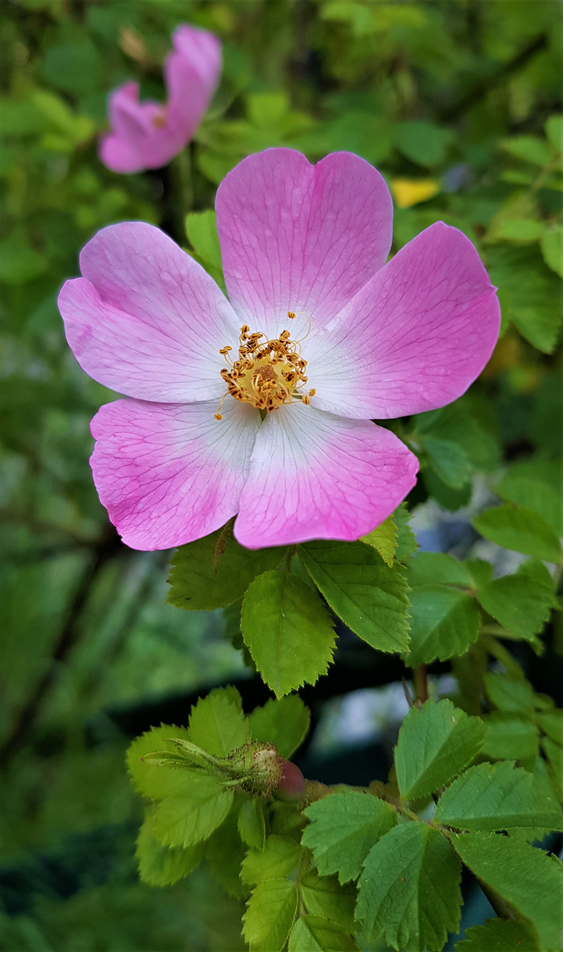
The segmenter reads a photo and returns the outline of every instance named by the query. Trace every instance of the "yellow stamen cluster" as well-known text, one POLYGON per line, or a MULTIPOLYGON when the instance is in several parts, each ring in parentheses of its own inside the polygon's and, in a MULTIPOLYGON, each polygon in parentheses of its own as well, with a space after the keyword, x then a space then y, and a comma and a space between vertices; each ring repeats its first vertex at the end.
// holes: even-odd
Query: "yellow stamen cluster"
MULTIPOLYGON (((222 421, 221 407, 228 394, 241 402, 248 403, 262 411, 271 412, 282 405, 299 398, 306 405, 315 394, 314 388, 306 394, 296 393, 308 380, 305 371, 307 363, 301 356, 298 343, 291 340, 289 331, 283 330, 278 338, 268 340, 263 332, 250 333, 248 325, 242 325, 239 338, 238 359, 232 362, 229 356, 230 345, 219 350, 230 366, 221 370, 221 375, 227 386, 227 391, 214 418, 222 421)), ((295 318, 294 312, 288 312, 288 318, 295 318)))

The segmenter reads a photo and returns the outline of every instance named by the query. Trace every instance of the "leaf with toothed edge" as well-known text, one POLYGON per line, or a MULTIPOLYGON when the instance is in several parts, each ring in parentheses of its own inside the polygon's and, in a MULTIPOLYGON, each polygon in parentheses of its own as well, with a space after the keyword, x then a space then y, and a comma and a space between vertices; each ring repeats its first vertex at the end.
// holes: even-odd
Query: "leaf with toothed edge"
POLYGON ((331 616, 317 593, 290 574, 270 570, 259 576, 251 583, 244 598, 241 621, 244 640, 263 679, 279 698, 307 682, 315 684, 319 676, 326 673, 335 648, 335 635, 331 616))
POLYGON ((387 652, 404 651, 408 648, 409 628, 409 601, 407 596, 408 586, 404 575, 398 567, 390 568, 376 551, 361 542, 314 541, 298 546, 298 553, 311 577, 330 606, 340 619, 360 637, 374 648, 387 652))

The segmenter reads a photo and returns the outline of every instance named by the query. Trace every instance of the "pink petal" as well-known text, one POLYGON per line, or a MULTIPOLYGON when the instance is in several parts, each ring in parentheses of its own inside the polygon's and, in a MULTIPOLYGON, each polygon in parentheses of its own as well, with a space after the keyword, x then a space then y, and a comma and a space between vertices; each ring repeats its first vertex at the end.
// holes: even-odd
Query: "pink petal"
POLYGON ((127 82, 115 90, 109 96, 108 109, 112 132, 101 138, 99 146, 99 155, 102 162, 113 171, 122 173, 137 172, 147 168, 157 168, 165 164, 183 145, 176 147, 176 142, 172 143, 170 135, 163 126, 165 115, 164 107, 152 102, 139 103, 139 83, 127 82))
POLYGON ((251 549, 297 543, 313 539, 356 540, 387 518, 415 484, 418 460, 394 434, 367 421, 348 420, 321 412, 297 402, 268 414, 258 433, 251 459, 250 472, 241 495, 239 513, 233 531, 241 545, 251 549))
POLYGON ((314 335, 302 345, 302 355, 307 361, 308 386, 316 389, 315 406, 347 417, 362 418, 391 418, 439 408, 460 397, 481 372, 490 358, 498 338, 500 323, 499 302, 478 254, 470 240, 458 230, 438 221, 410 242, 377 274, 368 282, 326 329, 314 335))
POLYGON ((236 513, 249 459, 260 420, 258 413, 248 406, 232 400, 223 408, 224 420, 214 420, 217 404, 170 405, 125 399, 103 406, 92 421, 91 430, 97 442, 91 461, 96 486, 100 499, 125 543, 135 549, 147 550, 164 549, 183 544, 206 535, 218 528, 236 513))
POLYGON ((181 25, 173 34, 174 51, 166 59, 164 69, 168 92, 169 102, 167 116, 167 126, 170 130, 178 129, 187 141, 191 138, 208 106, 219 80, 221 69, 221 43, 214 34, 188 25, 181 25))
MULTIPOLYGON (((313 166, 298 152, 284 148, 274 148, 246 158, 227 175, 217 190, 216 207, 226 285, 232 305, 253 331, 262 330, 272 337, 288 326, 287 311, 304 312, 315 325, 325 325, 385 262, 391 243, 392 221, 392 201, 386 185, 379 173, 364 160, 350 153, 333 153, 313 166)), ((304 319, 300 316, 300 330, 305 327, 304 319)))
POLYGON ((218 350, 226 344, 236 345, 238 332, 234 312, 213 279, 199 265, 160 230, 146 223, 134 222, 110 226, 99 231, 81 252, 80 263, 84 278, 67 281, 59 294, 59 307, 65 323, 67 339, 81 367, 97 381, 128 396, 155 401, 184 401, 219 399, 226 389, 219 372, 225 363, 218 350))

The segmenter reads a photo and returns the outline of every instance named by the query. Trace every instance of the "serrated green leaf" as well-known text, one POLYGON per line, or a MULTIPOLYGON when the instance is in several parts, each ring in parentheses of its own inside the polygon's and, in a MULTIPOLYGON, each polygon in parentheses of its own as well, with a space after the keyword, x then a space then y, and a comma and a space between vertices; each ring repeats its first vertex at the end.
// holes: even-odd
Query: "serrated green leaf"
POLYGON ((240 878, 240 868, 246 854, 246 847, 241 838, 238 827, 238 820, 241 811, 247 801, 243 801, 244 796, 240 793, 235 796, 233 804, 225 820, 211 835, 203 844, 205 858, 214 877, 229 895, 239 898, 243 897, 247 891, 240 878))
POLYGON ((488 953, 502 953, 502 951, 509 951, 515 953, 523 953, 523 951, 539 951, 538 940, 534 934, 534 930, 524 923, 513 920, 489 919, 482 925, 470 927, 466 932, 466 939, 455 944, 455 953, 477 953, 482 950, 488 953))
POLYGON ((510 761, 497 764, 485 763, 469 768, 448 787, 439 800, 434 818, 435 822, 460 829, 471 831, 490 830, 505 830, 516 827, 536 827, 559 831, 562 826, 561 812, 557 803, 551 799, 546 791, 535 784, 534 775, 522 768, 516 768, 510 761))
POLYGON ((474 584, 474 579, 469 564, 444 553, 420 552, 410 561, 407 571, 407 579, 411 589, 426 584, 447 584, 471 588, 474 584))
POLYGON ((293 924, 298 902, 298 895, 295 883, 285 879, 276 879, 260 884, 252 891, 243 920, 243 932, 251 953, 263 951, 280 951, 284 947, 293 924))
POLYGON ((517 505, 503 504, 486 510, 471 520, 473 526, 482 535, 503 547, 530 555, 542 560, 557 562, 561 561, 561 549, 558 537, 538 514, 517 505))
POLYGON ((353 937, 343 927, 331 920, 321 916, 307 914, 300 917, 293 926, 288 945, 289 953, 320 951, 358 951, 358 947, 353 937))
POLYGON ((222 688, 213 690, 192 707, 189 722, 190 741, 217 757, 225 757, 233 750, 251 741, 249 722, 238 705, 231 700, 229 691, 222 688))
POLYGON ((403 574, 396 568, 390 570, 376 551, 359 542, 347 543, 328 541, 315 541, 300 546, 298 552, 308 572, 330 606, 340 619, 360 637, 373 647, 383 651, 402 651, 408 646, 408 612, 407 583, 403 574))
POLYGON ((136 739, 130 746, 127 752, 126 758, 128 770, 136 790, 145 797, 157 801, 184 789, 184 769, 173 767, 153 765, 141 760, 144 756, 156 751, 165 751, 176 754, 177 749, 171 739, 175 737, 190 741, 190 734, 187 728, 162 725, 158 728, 153 728, 136 739))
POLYGON ((452 130, 421 120, 409 121, 396 123, 393 129, 395 145, 407 158, 420 165, 427 166, 433 166, 443 161, 449 146, 453 138, 452 130))
POLYGON ((374 548, 380 555, 388 567, 393 567, 395 553, 397 544, 397 531, 393 516, 389 516, 386 520, 365 536, 361 537, 360 541, 374 548))
POLYGON ((268 836, 262 849, 251 849, 247 852, 241 867, 241 878, 245 883, 254 884, 286 876, 299 864, 303 853, 302 847, 293 838, 275 834, 268 836))
POLYGON ((484 677, 484 683, 487 695, 496 708, 502 711, 509 712, 528 713, 533 711, 533 689, 529 682, 523 678, 519 678, 496 672, 487 672, 484 677))
POLYGON ((279 698, 307 682, 315 684, 319 676, 326 673, 333 655, 335 639, 332 619, 318 594, 290 574, 271 571, 262 574, 250 585, 244 598, 241 622, 245 642, 263 679, 279 698))
POLYGON ((496 711, 482 718, 488 729, 488 733, 482 752, 492 759, 502 759, 528 761, 535 758, 538 752, 538 734, 535 724, 526 716, 508 712, 496 711))
POLYGON ((164 846, 157 841, 152 832, 152 810, 145 819, 140 829, 136 844, 136 856, 138 864, 140 879, 151 886, 166 886, 176 882, 193 871, 203 857, 203 845, 199 843, 186 848, 164 846))
POLYGON ((326 875, 337 873, 341 884, 357 878, 361 871, 363 862, 374 843, 397 823, 397 814, 392 806, 372 795, 361 792, 350 791, 345 793, 335 793, 315 802, 305 809, 304 813, 311 822, 302 834, 302 843, 313 851, 315 863, 320 873, 326 875))
POLYGON ((159 842, 168 846, 189 846, 209 837, 218 826, 225 820, 233 802, 234 795, 232 790, 224 790, 219 781, 213 777, 194 770, 187 769, 181 771, 183 783, 182 792, 179 788, 173 796, 167 797, 158 804, 152 819, 152 832, 159 842))
POLYGON ((214 570, 214 551, 221 532, 221 530, 181 547, 174 554, 171 561, 172 567, 169 579, 170 588, 166 601, 180 608, 209 611, 232 603, 241 598, 249 585, 256 576, 279 565, 284 556, 285 548, 275 548, 259 550, 248 550, 241 546, 232 537, 227 540, 225 549, 214 570))
POLYGON ((430 462, 438 477, 448 486, 454 489, 460 489, 465 486, 468 480, 470 469, 468 458, 464 450, 459 444, 452 441, 431 437, 421 437, 421 444, 428 456, 430 462))
POLYGON ((559 533, 562 527, 562 502, 560 492, 556 492, 546 481, 534 476, 535 471, 528 471, 523 467, 514 466, 495 489, 497 494, 504 500, 518 504, 527 509, 538 513, 552 529, 559 533))
POLYGON ((536 634, 542 631, 545 623, 549 620, 554 600, 554 586, 550 574, 541 561, 530 561, 521 565, 515 574, 501 577, 492 581, 478 592, 477 598, 481 606, 503 626, 522 638, 531 641, 536 634))
POLYGON ((360 881, 356 916, 374 937, 382 935, 386 943, 398 951, 443 950, 449 932, 457 932, 459 923, 462 899, 459 884, 461 875, 459 862, 446 837, 423 822, 417 821, 399 825, 391 830, 378 841, 368 855, 360 881))
POLYGON ((444 586, 425 585, 412 589, 410 593, 411 612, 410 649, 406 656, 406 664, 413 667, 421 663, 429 663, 437 659, 442 660, 463 654, 471 643, 477 639, 480 625, 480 615, 474 599, 462 591, 444 586))
POLYGON ((563 231, 562 226, 556 226, 544 231, 540 240, 540 245, 543 257, 548 267, 558 274, 561 278, 563 275, 563 231))
POLYGON ((262 850, 265 843, 266 832, 264 812, 262 799, 258 798, 246 799, 239 811, 238 820, 238 828, 240 836, 244 843, 250 847, 262 850))
POLYGON ((397 545, 395 555, 396 560, 403 563, 407 560, 416 552, 418 544, 415 536, 409 524, 411 516, 406 504, 403 503, 394 511, 393 516, 397 531, 397 545))
POLYGON ((561 929, 562 867, 559 861, 539 849, 500 834, 484 833, 468 833, 451 836, 452 843, 462 860, 479 879, 496 891, 534 925, 540 940, 540 950, 557 950, 561 948, 561 929))
POLYGON ((274 743, 282 757, 289 759, 302 743, 308 731, 310 722, 310 712, 296 693, 279 699, 269 699, 263 707, 257 708, 250 714, 249 721, 252 739, 258 741, 274 743))
POLYGON ((357 895, 354 885, 341 885, 335 876, 321 876, 314 870, 309 870, 300 879, 300 895, 308 913, 327 918, 336 922, 349 933, 354 932, 354 911, 357 895))
POLYGON ((414 706, 405 718, 400 730, 394 758, 398 785, 404 801, 429 795, 450 781, 466 767, 480 751, 487 733, 481 719, 467 715, 445 698, 437 703, 429 699, 420 709, 414 706))

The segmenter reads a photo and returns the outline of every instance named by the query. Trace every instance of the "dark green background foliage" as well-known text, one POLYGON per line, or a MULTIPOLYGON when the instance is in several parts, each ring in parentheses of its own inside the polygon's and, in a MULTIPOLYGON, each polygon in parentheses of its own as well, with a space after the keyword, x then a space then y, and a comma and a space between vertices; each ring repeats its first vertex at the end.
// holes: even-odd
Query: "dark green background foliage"
POLYGON ((562 246, 561 5, 557 0, 389 0, 2 0, 0 182, 2 195, 0 396, 1 641, 0 648, 0 950, 265 950, 441 949, 459 929, 461 890, 471 897, 478 877, 498 916, 471 927, 457 950, 558 950, 552 891, 557 872, 545 834, 557 827, 562 752, 557 670, 561 649, 560 300, 562 246), (383 171, 396 200, 394 251, 439 218, 465 232, 476 245, 500 294, 503 333, 490 364, 466 395, 445 409, 388 424, 421 458, 419 484, 391 521, 356 544, 316 543, 248 555, 230 538, 221 557, 213 536, 176 552, 167 592, 167 553, 136 553, 122 546, 97 499, 88 465, 90 417, 112 394, 82 374, 65 343, 55 298, 64 279, 76 275, 78 251, 100 226, 136 218, 161 225, 221 282, 221 262, 212 210, 217 183, 244 156, 275 144, 296 147, 314 161, 333 150, 353 150, 383 171), (138 753, 173 752, 170 737, 192 742, 216 759, 253 740, 274 742, 308 769, 309 712, 292 691, 299 689, 317 722, 327 699, 417 674, 412 692, 423 702, 426 668, 455 675, 453 697, 412 708, 403 723, 388 784, 369 763, 335 772, 330 780, 365 788, 311 789, 307 811, 228 788, 193 765, 188 771, 139 763, 138 753), (224 71, 212 104, 191 146, 166 169, 125 177, 108 172, 97 159, 96 138, 106 127, 107 92, 129 78, 138 78, 144 97, 163 98, 161 66, 175 25, 188 21, 216 31, 224 43, 224 71), (416 552, 409 514, 434 520, 434 552, 416 552), (128 758, 135 791, 123 761, 131 739, 161 722, 179 725, 136 740, 128 758), (240 688, 212 694, 189 710, 211 686, 232 681, 240 688), (200 826, 185 827, 188 808, 200 826))

